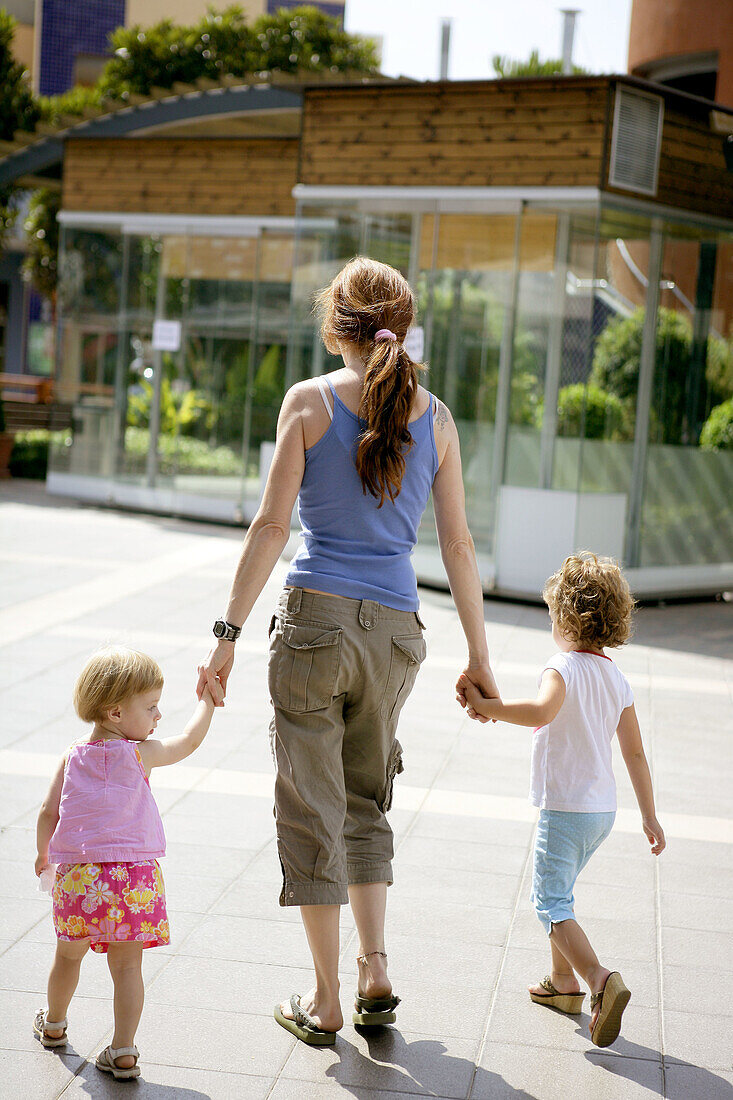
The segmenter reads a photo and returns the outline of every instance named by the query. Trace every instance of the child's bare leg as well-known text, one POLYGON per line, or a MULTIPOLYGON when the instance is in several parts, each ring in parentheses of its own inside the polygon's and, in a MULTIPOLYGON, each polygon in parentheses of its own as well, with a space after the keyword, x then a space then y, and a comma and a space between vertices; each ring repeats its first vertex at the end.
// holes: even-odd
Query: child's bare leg
MULTIPOLYGON (((552 984, 559 993, 575 993, 580 992, 580 987, 573 968, 563 955, 553 937, 551 935, 550 942, 552 959, 551 978, 552 984)), ((547 991, 538 984, 529 987, 529 992, 538 995, 545 995, 547 991)))
MULTIPOLYGON (((47 1019, 55 1023, 65 1019, 68 1007, 78 984, 81 960, 89 949, 89 941, 70 941, 58 940, 53 964, 49 975, 47 991, 48 1001, 47 1019)), ((63 1029, 46 1029, 45 1032, 49 1037, 58 1038, 63 1034, 63 1029)))
MULTIPOLYGON (((107 956, 108 965, 114 984, 114 1014, 115 1028, 111 1046, 116 1049, 134 1045, 134 1039, 141 1015, 144 1001, 144 987, 142 975, 142 955, 143 947, 141 942, 132 941, 109 944, 107 956)), ((134 1065, 134 1057, 126 1055, 115 1060, 118 1068, 129 1068, 134 1065)))
MULTIPOLYGON (((607 968, 602 967, 587 937, 577 922, 571 919, 553 923, 550 938, 567 961, 583 978, 593 993, 601 991, 610 972, 607 968)), ((591 1021, 591 1027, 600 1008, 600 1005, 591 1021)))

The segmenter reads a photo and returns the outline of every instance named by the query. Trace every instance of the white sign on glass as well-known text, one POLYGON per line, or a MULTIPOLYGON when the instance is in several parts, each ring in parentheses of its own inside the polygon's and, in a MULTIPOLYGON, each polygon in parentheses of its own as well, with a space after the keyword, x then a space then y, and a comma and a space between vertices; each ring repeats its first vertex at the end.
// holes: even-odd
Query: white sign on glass
POLYGON ((424 354, 424 328, 421 326, 414 326, 407 331, 403 345, 408 355, 415 361, 421 361, 424 354))
POLYGON ((173 320, 154 320, 152 346, 154 350, 169 351, 173 352, 179 350, 181 345, 181 322, 173 320))

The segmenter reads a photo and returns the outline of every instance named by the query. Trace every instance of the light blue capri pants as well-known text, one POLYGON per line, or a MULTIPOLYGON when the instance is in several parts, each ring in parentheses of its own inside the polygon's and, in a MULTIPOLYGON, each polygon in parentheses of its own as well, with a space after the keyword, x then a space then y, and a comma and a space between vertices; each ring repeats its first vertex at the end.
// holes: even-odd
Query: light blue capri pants
POLYGON ((575 919, 573 891, 577 877, 592 855, 612 830, 616 812, 586 813, 540 809, 535 842, 531 899, 539 919, 549 936, 553 924, 569 919, 575 919))

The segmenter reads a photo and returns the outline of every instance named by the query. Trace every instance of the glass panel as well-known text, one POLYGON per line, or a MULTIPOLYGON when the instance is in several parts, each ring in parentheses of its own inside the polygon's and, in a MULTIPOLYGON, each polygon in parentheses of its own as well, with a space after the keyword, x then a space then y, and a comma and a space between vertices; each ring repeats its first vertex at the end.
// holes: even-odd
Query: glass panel
POLYGON ((513 342, 509 420, 506 448, 504 483, 513 486, 536 487, 541 485, 540 460, 544 395, 549 371, 558 369, 562 361, 562 348, 565 311, 565 273, 569 235, 569 215, 563 215, 565 227, 560 226, 558 214, 527 210, 522 216, 517 310, 513 342))
POLYGON ((729 275, 733 253, 731 238, 694 239, 682 226, 671 226, 665 236, 657 327, 655 372, 650 422, 641 535, 640 565, 695 565, 733 561, 733 299, 729 275))
MULTIPOLYGON (((478 214, 442 214, 439 219, 437 243, 433 216, 422 218, 418 289, 425 300, 424 312, 429 330, 428 357, 431 371, 427 384, 450 407, 460 434, 468 519, 477 547, 485 552, 491 549, 495 504, 491 492, 498 377, 502 340, 507 339, 506 322, 511 296, 517 219, 513 216, 478 214), (435 270, 429 269, 435 252, 435 270)), ((421 530, 421 537, 429 535, 427 521, 421 530)))

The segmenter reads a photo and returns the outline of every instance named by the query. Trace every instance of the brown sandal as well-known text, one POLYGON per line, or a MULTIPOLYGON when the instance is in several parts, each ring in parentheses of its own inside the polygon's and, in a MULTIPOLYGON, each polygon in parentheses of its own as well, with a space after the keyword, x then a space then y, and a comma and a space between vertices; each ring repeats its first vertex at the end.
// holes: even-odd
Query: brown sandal
POLYGON ((591 1031, 591 1040, 597 1047, 606 1047, 610 1045, 617 1039, 620 1032, 622 1015, 632 995, 625 985, 619 972, 611 972, 607 978, 602 990, 591 995, 591 1014, 600 1003, 600 1010, 594 1026, 591 1031))
POLYGON ((568 1014, 581 1014, 585 994, 580 992, 565 994, 558 992, 552 983, 550 975, 546 975, 538 984, 547 992, 543 994, 530 993, 530 997, 533 1002, 551 1007, 568 1014))

